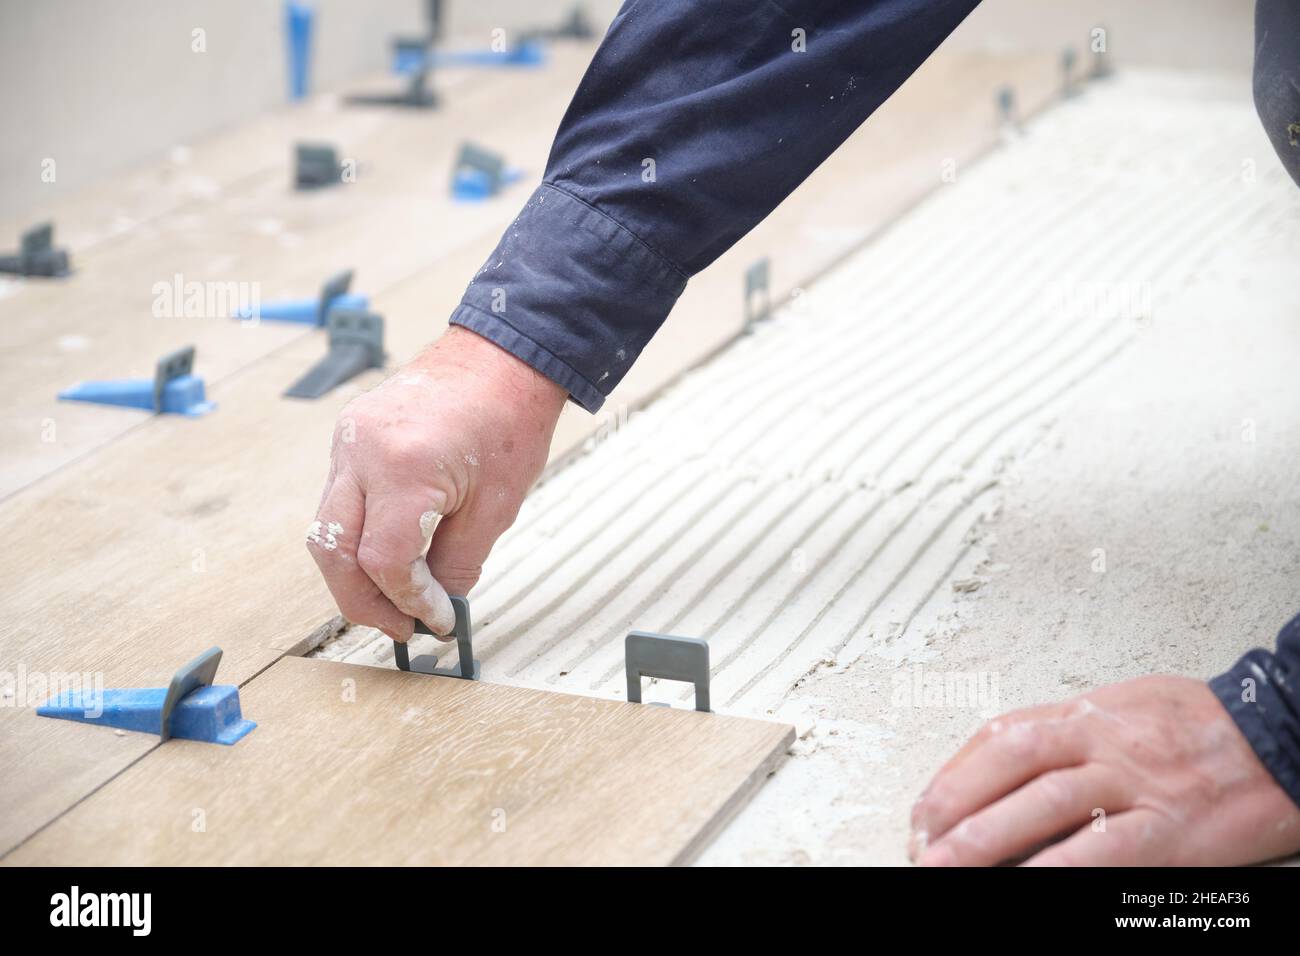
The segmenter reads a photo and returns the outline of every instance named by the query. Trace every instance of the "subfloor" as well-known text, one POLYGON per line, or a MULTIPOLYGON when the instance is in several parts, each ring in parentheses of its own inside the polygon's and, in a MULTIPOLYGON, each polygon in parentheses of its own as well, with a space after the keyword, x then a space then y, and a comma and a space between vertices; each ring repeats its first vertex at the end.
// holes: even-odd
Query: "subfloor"
MULTIPOLYGON (((1300 197, 1271 154, 1240 76, 1128 71, 1050 109, 792 302, 550 477, 530 498, 473 595, 477 650, 490 680, 612 697, 623 695, 622 636, 635 628, 706 637, 711 645, 715 710, 789 718, 802 732, 790 758, 701 859, 703 863, 903 863, 909 805, 944 758, 992 714, 1156 670, 1210 677, 1250 646, 1270 644, 1279 625, 1297 609, 1300 565, 1300 406, 1294 369, 1300 341, 1294 266, 1300 254, 1300 197)), ((322 645, 318 656, 392 667, 391 644, 357 627, 322 645)), ((646 696, 689 705, 680 685, 658 684, 646 696)))
MULTIPOLYGON (((73 201, 41 206, 71 250, 77 271, 67 282, 0 281, 0 448, 0 577, 6 581, 0 637, 5 672, 96 674, 110 687, 160 686, 180 664, 217 641, 224 650, 220 679, 250 692, 285 655, 302 655, 338 629, 337 609, 301 542, 326 471, 329 436, 340 407, 389 373, 372 369, 316 402, 283 401, 282 390, 321 357, 320 330, 233 322, 219 302, 162 319, 149 301, 158 279, 238 280, 263 287, 264 299, 311 294, 324 278, 349 265, 385 321, 386 349, 397 366, 433 339, 530 186, 524 181, 487 204, 456 204, 445 189, 457 142, 466 134, 539 175, 555 129, 591 54, 592 45, 565 45, 543 71, 440 71, 445 106, 429 114, 345 109, 329 95, 264 115, 177 151, 73 201), (57 388, 78 381, 142 373, 162 354, 193 343, 217 413, 193 420, 56 400, 57 388), (288 188, 286 160, 296 139, 319 137, 356 149, 363 175, 345 188, 301 195, 288 188), (68 541, 90 542, 92 560, 68 560, 68 541)), ((948 161, 964 166, 997 142, 994 91, 1010 84, 1027 116, 1054 100, 1061 81, 1051 55, 939 52, 776 212, 690 285, 667 325, 597 418, 573 408, 563 415, 552 450, 559 475, 563 458, 734 337, 741 326, 741 279, 753 261, 770 256, 775 300, 824 273, 935 188, 948 161)), ((109 785, 158 746, 140 734, 105 739, 69 723, 34 719, 24 706, 2 706, 0 721, 0 855, 25 842, 98 794, 124 792, 109 785)))

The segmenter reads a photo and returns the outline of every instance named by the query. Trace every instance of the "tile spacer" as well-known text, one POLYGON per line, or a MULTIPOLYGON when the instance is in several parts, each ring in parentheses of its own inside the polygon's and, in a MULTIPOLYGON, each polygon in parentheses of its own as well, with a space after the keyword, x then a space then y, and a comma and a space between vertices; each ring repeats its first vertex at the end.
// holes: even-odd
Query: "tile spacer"
MULTIPOLYGON (((437 657, 433 655, 420 655, 412 660, 409 655, 409 646, 404 643, 394 643, 394 653, 398 669, 408 672, 470 680, 478 680, 481 672, 480 662, 473 657, 471 620, 468 599, 461 596, 450 596, 455 613, 455 628, 453 632, 457 642, 459 661, 458 669, 437 669, 437 657)), ((415 633, 433 635, 433 631, 420 620, 415 619, 415 633)))
POLYGON ((996 102, 1000 124, 1005 128, 1015 129, 1019 127, 1019 120, 1017 112, 1016 95, 1014 89, 1008 85, 999 88, 996 94, 996 102))
POLYGON ((428 33, 421 37, 396 38, 392 42, 392 73, 408 78, 406 89, 396 93, 358 94, 349 95, 346 100, 349 104, 363 106, 387 106, 426 109, 436 107, 439 103, 439 96, 428 86, 435 60, 432 47, 440 31, 438 4, 432 4, 429 9, 430 24, 428 33))
POLYGON ((311 399, 319 398, 367 369, 382 367, 384 362, 383 337, 383 320, 381 316, 363 310, 335 307, 329 311, 327 322, 329 350, 326 356, 296 382, 283 394, 287 397, 311 399))
POLYGON ((590 40, 597 34, 582 3, 578 2, 571 7, 569 13, 557 26, 549 28, 536 28, 525 31, 524 35, 526 39, 533 38, 590 40))
POLYGON ((216 406, 206 400, 204 380, 193 374, 195 346, 187 346, 163 357, 158 361, 153 379, 128 379, 82 382, 60 392, 58 399, 144 409, 159 414, 177 414, 194 417, 206 414, 216 406))
POLYGON ((296 0, 289 0, 285 4, 285 22, 287 49, 289 61, 289 99, 295 101, 307 97, 310 77, 312 36, 315 17, 313 4, 296 0))
POLYGON ((1062 97, 1069 98, 1076 95, 1078 91, 1075 84, 1075 77, 1074 73, 1077 60, 1076 50, 1070 46, 1063 50, 1061 57, 1062 83, 1062 97))
POLYGON ((422 74, 419 85, 423 88, 424 78, 428 73, 433 59, 433 47, 442 35, 442 0, 426 0, 425 7, 427 26, 424 34, 420 36, 395 37, 392 42, 392 71, 400 75, 422 74))
POLYGON ((439 98, 437 93, 428 88, 428 79, 432 71, 426 67, 415 71, 410 75, 407 87, 403 92, 391 98, 390 105, 402 106, 420 109, 434 108, 439 105, 439 98))
POLYGON ((744 280, 744 308, 745 326, 747 330, 757 323, 769 317, 771 313, 770 274, 770 259, 764 258, 755 262, 746 270, 744 280), (762 307, 755 309, 753 305, 755 297, 760 297, 762 307))
MULTIPOLYGON (((506 50, 499 51, 476 49, 463 50, 431 51, 427 54, 429 63, 439 66, 534 68, 544 65, 546 58, 546 48, 539 36, 524 36, 506 50)), ((409 52, 403 61, 409 72, 413 61, 409 52)))
POLYGON ((223 653, 219 647, 213 647, 186 664, 176 672, 167 688, 143 688, 79 691, 67 691, 37 708, 37 715, 160 735, 161 742, 176 738, 232 745, 257 726, 242 717, 238 688, 232 685, 212 685, 223 653))
POLYGON ((394 74, 407 75, 425 70, 431 55, 432 37, 399 37, 392 40, 392 54, 391 69, 394 74))
POLYGON ((342 167, 338 160, 335 148, 327 144, 297 143, 295 147, 295 188, 300 189, 315 189, 339 184, 342 180, 342 167))
POLYGON ((53 247, 53 224, 47 223, 34 227, 21 235, 19 254, 0 255, 0 272, 27 276, 50 277, 62 277, 69 273, 68 251, 53 247))
POLYGON ((589 40, 596 36, 596 32, 589 19, 582 3, 574 3, 569 14, 552 34, 553 37, 583 40, 589 40))
POLYGON ((167 690, 161 710, 161 740, 166 742, 172 735, 172 720, 176 707, 180 700, 193 691, 203 687, 212 686, 223 652, 221 648, 214 646, 183 666, 174 674, 167 690))
POLYGON ((521 171, 507 168, 504 158, 496 153, 467 142, 462 144, 452 170, 451 190, 453 198, 466 201, 484 200, 496 195, 503 187, 521 179, 521 171))
POLYGON ((290 322, 321 327, 326 327, 329 313, 335 308, 366 309, 369 305, 369 298, 366 294, 349 292, 353 274, 352 270, 347 270, 332 277, 325 282, 318 296, 314 298, 283 300, 261 303, 254 308, 242 308, 235 311, 234 318, 246 321, 264 321, 290 322))
POLYGON ((641 682, 642 676, 681 681, 695 684, 695 710, 710 713, 710 675, 708 645, 704 640, 634 630, 625 638, 625 652, 628 702, 638 703, 642 701, 641 682))

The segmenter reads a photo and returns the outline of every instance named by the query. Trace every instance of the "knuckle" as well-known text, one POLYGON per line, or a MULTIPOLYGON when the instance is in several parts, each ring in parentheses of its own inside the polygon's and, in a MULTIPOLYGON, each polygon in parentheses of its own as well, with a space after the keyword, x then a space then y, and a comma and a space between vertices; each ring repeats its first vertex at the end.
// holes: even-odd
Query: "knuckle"
POLYGON ((359 567, 376 583, 383 587, 383 579, 392 577, 393 571, 393 562, 385 550, 368 543, 364 543, 358 548, 357 559, 359 567))
POLYGON ((385 434, 378 448, 378 455, 391 467, 401 469, 427 465, 429 458, 429 444, 426 436, 415 434, 390 432, 385 434))
POLYGON ((351 403, 343 408, 336 419, 332 439, 332 450, 336 455, 370 433, 370 418, 363 408, 351 403))
POLYGON ((1011 727, 998 739, 1010 758, 1016 761, 1030 762, 1038 758, 1043 748, 1044 735, 1034 723, 1022 722, 1011 727))
POLYGON ((983 745, 988 743, 1001 734, 1005 732, 1008 726, 1007 720, 1002 716, 989 721, 983 724, 972 737, 972 743, 983 745))
POLYGON ((1045 774, 1039 778, 1039 795, 1049 811, 1055 814, 1062 814, 1072 810, 1075 796, 1075 788, 1071 782, 1070 777, 1065 771, 1056 770, 1045 774))

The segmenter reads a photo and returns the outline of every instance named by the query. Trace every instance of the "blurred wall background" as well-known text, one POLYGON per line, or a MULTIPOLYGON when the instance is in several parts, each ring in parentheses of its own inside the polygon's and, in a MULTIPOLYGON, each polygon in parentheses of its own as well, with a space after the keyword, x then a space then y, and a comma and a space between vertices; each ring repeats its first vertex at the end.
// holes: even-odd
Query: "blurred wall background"
MULTIPOLYGON (((0 217, 35 215, 52 196, 80 190, 128 165, 286 102, 287 76, 282 2, 271 0, 0 0, 0 217), (58 173, 56 183, 41 182, 41 162, 55 157, 58 173), (194 29, 204 30, 205 53, 192 50, 194 29)), ((1115 64, 1248 70, 1253 49, 1250 0, 987 0, 949 42, 958 47, 996 52, 1083 47, 1093 26, 1105 26, 1115 64)), ((313 90, 336 90, 363 73, 385 69, 392 36, 419 32, 425 21, 425 0, 314 0, 317 11, 313 64, 313 90)), ((492 27, 515 29, 560 22, 575 0, 445 0, 447 33, 452 41, 486 44, 492 27)), ((620 6, 619 0, 585 0, 584 6, 597 29, 603 29, 620 6)))

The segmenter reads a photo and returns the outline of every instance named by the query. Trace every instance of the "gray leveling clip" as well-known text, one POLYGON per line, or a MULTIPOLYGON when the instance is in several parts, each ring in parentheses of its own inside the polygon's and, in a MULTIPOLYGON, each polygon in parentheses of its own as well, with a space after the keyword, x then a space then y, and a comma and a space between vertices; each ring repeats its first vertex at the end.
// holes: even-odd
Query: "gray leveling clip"
POLYGON ((1020 123, 1017 106, 1017 100, 1015 91, 1010 85, 1000 87, 996 93, 996 104, 1000 125, 1005 129, 1017 129, 1020 123))
POLYGON ((525 40, 548 39, 567 39, 588 40, 597 35, 582 3, 576 3, 570 10, 566 17, 554 28, 536 28, 525 31, 523 35, 525 40))
POLYGON ((53 247, 53 224, 45 223, 29 230, 21 236, 21 251, 15 255, 0 255, 0 272, 25 276, 58 277, 66 275, 69 270, 68 251, 53 247))
POLYGON ((1076 51, 1072 47, 1068 47, 1062 51, 1061 60, 1062 82, 1062 96, 1066 98, 1076 95, 1078 91, 1075 81, 1075 68, 1077 61, 1076 51))
POLYGON ((453 167, 452 187, 454 192, 466 175, 474 177, 486 196, 496 195, 505 183, 507 172, 504 158, 497 153, 465 141, 461 146, 453 167))
POLYGON ((222 649, 214 646, 189 662, 174 674, 170 682, 161 710, 161 740, 165 742, 172 736, 172 716, 178 703, 191 692, 199 688, 212 685, 223 654, 222 649))
POLYGON ((335 300, 348 293, 353 277, 353 271, 349 269, 332 277, 323 284, 320 296, 316 322, 317 326, 326 326, 331 307, 335 300))
MULTIPOLYGON (((412 660, 409 655, 408 644, 394 643, 394 652, 397 666, 401 671, 470 680, 478 680, 480 676, 480 662, 473 657, 470 610, 467 598, 460 596, 450 596, 455 613, 455 626, 454 635, 458 645, 459 666, 457 670, 437 668, 437 657, 433 655, 420 655, 412 660)), ((432 630, 417 618, 415 624, 415 633, 433 634, 432 630)))
POLYGON ((295 147, 295 188, 300 189, 315 189, 342 183, 342 167, 339 161, 334 147, 327 144, 298 143, 295 147))
POLYGON ((172 381, 192 374, 196 352, 195 346, 183 347, 160 358, 156 366, 152 395, 152 407, 155 412, 162 412, 164 407, 163 399, 167 385, 172 381))
POLYGON ((439 103, 439 97, 434 91, 428 88, 428 80, 431 72, 428 68, 414 71, 409 78, 406 89, 400 93, 390 98, 387 102, 391 105, 408 107, 418 109, 424 109, 436 107, 439 103))
POLYGON ((318 398, 367 369, 383 367, 383 317, 363 310, 336 307, 330 310, 327 320, 329 348, 328 354, 283 394, 287 397, 314 399, 318 398))
POLYGON ((771 313, 770 270, 770 259, 764 258, 752 264, 745 272, 744 285, 744 322, 747 330, 756 323, 769 317, 771 313), (757 297, 759 304, 756 309, 754 302, 757 297))
POLYGON ((349 104, 361 106, 386 106, 425 109, 439 106, 438 94, 427 86, 432 72, 428 65, 430 61, 425 45, 420 41, 397 40, 394 44, 394 55, 421 64, 406 71, 408 82, 404 89, 396 93, 356 94, 349 95, 346 100, 349 104))
POLYGON ((625 638, 625 652, 628 702, 638 703, 642 702, 641 677, 651 677, 692 683, 695 688, 695 710, 703 712, 710 712, 709 682, 710 678, 708 643, 699 639, 673 636, 649 632, 633 631, 625 638))

